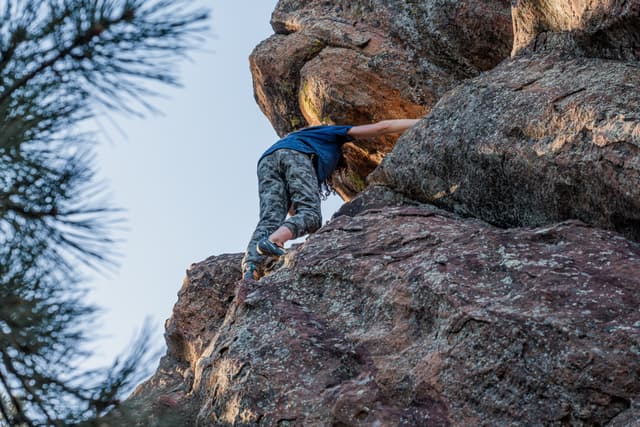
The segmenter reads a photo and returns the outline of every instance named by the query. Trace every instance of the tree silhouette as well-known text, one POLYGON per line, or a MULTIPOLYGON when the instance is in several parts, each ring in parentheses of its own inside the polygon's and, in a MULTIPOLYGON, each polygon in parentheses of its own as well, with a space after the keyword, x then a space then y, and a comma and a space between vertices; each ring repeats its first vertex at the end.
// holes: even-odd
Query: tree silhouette
POLYGON ((116 212, 104 199, 104 187, 96 183, 93 176, 93 135, 80 132, 77 125, 104 110, 139 115, 151 109, 149 81, 178 85, 175 63, 198 43, 206 27, 207 11, 194 8, 189 0, 0 0, 0 425, 13 426, 67 425, 88 423, 117 406, 123 392, 141 378, 140 360, 147 351, 147 333, 143 332, 130 351, 107 371, 77 372, 78 362, 88 354, 81 345, 89 339, 97 308, 83 302, 84 290, 77 268, 82 263, 98 268, 113 262, 113 242, 110 236, 116 212))

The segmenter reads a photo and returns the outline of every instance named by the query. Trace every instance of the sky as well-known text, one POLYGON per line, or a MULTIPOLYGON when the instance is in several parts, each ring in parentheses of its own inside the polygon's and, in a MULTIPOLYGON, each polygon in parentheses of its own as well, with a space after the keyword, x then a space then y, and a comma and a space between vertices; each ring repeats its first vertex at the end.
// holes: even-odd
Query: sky
MULTIPOLYGON (((146 318, 152 321, 154 346, 164 346, 164 321, 170 317, 188 267, 213 255, 243 252, 258 220, 258 203, 256 163, 262 152, 279 138, 255 102, 248 58, 254 47, 273 33, 269 21, 277 0, 195 0, 196 4, 209 8, 211 33, 199 52, 195 52, 178 67, 182 88, 162 88, 163 98, 151 101, 163 114, 149 115, 143 119, 114 115, 111 120, 98 118, 89 124, 99 131, 97 156, 98 178, 107 183, 112 204, 124 209, 125 231, 115 236, 124 240, 116 246, 119 264, 115 271, 91 275, 87 284, 91 290, 88 301, 101 309, 95 341, 89 346, 95 353, 88 366, 105 366, 126 349, 146 318)), ((323 203, 323 216, 326 221, 342 202, 337 197, 323 203)))

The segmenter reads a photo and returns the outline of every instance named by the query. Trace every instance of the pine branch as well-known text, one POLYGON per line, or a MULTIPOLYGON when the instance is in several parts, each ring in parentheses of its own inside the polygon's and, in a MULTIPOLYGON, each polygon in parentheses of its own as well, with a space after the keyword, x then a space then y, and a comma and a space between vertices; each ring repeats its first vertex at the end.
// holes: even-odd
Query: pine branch
MULTIPOLYGON (((5 367, 20 384, 25 392, 29 395, 31 399, 46 418, 48 425, 54 425, 56 424, 48 410, 45 403, 41 398, 38 392, 33 389, 26 379, 24 374, 22 374, 16 370, 11 358, 4 352, 0 351, 3 361, 5 367)), ((21 413, 23 418, 27 421, 26 415, 22 409, 18 408, 18 412, 21 413)))
POLYGON ((12 59, 15 52, 19 45, 26 40, 27 33, 25 28, 19 25, 14 31, 11 36, 10 42, 6 50, 0 52, 0 57, 2 58, 0 61, 0 69, 4 69, 4 68, 9 62, 12 59))
POLYGON ((9 409, 5 408, 5 403, 3 397, 5 396, 0 396, 0 414, 2 417, 2 419, 6 420, 9 426, 10 427, 12 427, 11 423, 11 419, 9 417, 8 410, 9 409))
MULTIPOLYGON (((34 425, 31 421, 26 415, 19 401, 15 397, 12 392, 7 380, 3 373, 0 369, 0 382, 7 393, 16 413, 16 417, 7 418, 7 420, 11 425, 11 419, 16 418, 18 419, 18 423, 23 422, 30 427, 34 427, 34 425)), ((0 352, 1 353, 4 360, 4 353, 0 352)))
POLYGON ((35 77, 41 74, 46 70, 67 57, 73 52, 73 50, 86 45, 92 40, 113 25, 123 21, 124 17, 119 19, 111 21, 107 21, 96 23, 84 33, 77 36, 71 44, 57 53, 54 57, 44 62, 16 82, 0 95, 0 103, 4 102, 11 97, 15 91, 24 86, 35 77))
POLYGON ((73 130, 76 125, 95 114, 94 106, 104 106, 114 111, 139 113, 140 105, 147 111, 154 111, 149 98, 158 94, 145 85, 149 81, 178 86, 173 66, 176 59, 184 57, 184 51, 193 48, 207 13, 202 11, 189 12, 186 0, 8 0, 0 20, 0 302, 0 389, 6 388, 9 401, 0 401, 0 413, 11 425, 59 425, 86 420, 118 405, 121 395, 143 373, 148 336, 142 335, 124 360, 119 358, 99 382, 97 372, 72 375, 75 361, 86 354, 81 345, 88 338, 86 321, 92 320, 96 309, 84 303, 76 272, 77 262, 105 265, 111 262, 113 239, 108 232, 115 223, 111 216, 115 211, 103 200, 104 187, 94 183, 91 151, 87 147, 93 139, 73 130))

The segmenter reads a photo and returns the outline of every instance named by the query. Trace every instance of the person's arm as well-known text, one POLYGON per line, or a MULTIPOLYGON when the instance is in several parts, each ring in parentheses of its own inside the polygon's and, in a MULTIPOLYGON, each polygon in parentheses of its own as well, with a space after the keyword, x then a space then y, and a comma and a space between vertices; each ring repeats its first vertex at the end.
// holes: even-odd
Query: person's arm
POLYGON ((348 132, 349 135, 355 138, 366 138, 379 136, 392 133, 401 133, 417 123, 420 119, 393 119, 391 120, 385 120, 371 124, 353 126, 348 132))

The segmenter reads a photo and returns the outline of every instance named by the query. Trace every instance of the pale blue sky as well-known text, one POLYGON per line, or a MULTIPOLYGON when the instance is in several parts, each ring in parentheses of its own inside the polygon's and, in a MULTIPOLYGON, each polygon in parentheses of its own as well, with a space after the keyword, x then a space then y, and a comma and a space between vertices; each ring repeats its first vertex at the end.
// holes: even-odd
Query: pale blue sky
MULTIPOLYGON (((121 255, 119 269, 105 277, 94 277, 89 283, 92 289, 89 300, 105 310, 100 319, 99 339, 92 346, 97 355, 90 364, 106 365, 126 347, 134 333, 148 316, 152 318, 158 345, 163 345, 164 320, 170 316, 188 266, 212 255, 243 252, 257 220, 258 212, 257 182, 255 174, 256 162, 262 152, 277 139, 275 132, 254 101, 248 57, 255 46, 273 33, 269 21, 277 0, 197 0, 211 10, 211 25, 213 36, 208 38, 203 52, 191 54, 192 61, 182 63, 179 70, 183 88, 163 88, 166 99, 153 100, 163 115, 138 119, 114 116, 118 129, 102 118, 91 125, 104 130, 98 152, 99 177, 107 181, 114 204, 125 209, 127 231, 119 235, 126 240, 117 247, 121 255)), ((323 205, 325 221, 341 202, 335 198, 323 205)))

